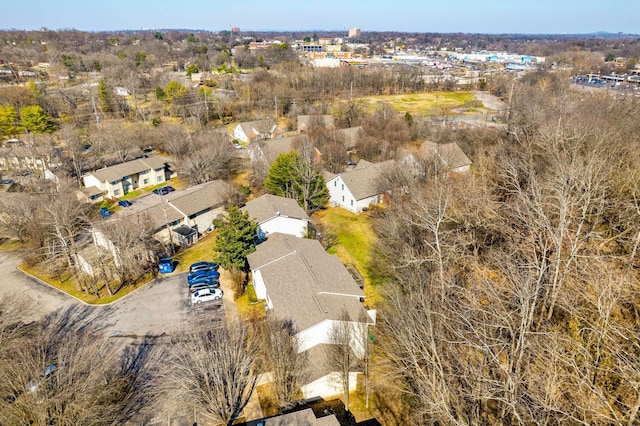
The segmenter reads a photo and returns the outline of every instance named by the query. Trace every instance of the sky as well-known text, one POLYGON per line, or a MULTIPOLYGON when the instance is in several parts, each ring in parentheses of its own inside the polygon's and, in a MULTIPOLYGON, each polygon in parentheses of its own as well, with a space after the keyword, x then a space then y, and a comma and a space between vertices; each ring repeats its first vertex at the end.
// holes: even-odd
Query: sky
POLYGON ((341 30, 357 27, 365 31, 428 32, 552 34, 582 34, 602 31, 640 34, 640 0, 618 0, 613 8, 610 2, 599 0, 350 0, 189 0, 185 1, 167 0, 21 0, 6 0, 0 15, 0 29, 38 30, 43 27, 53 30, 70 28, 86 31, 157 29, 167 28, 218 31, 239 27, 241 31, 262 30, 300 31, 307 30, 341 30))

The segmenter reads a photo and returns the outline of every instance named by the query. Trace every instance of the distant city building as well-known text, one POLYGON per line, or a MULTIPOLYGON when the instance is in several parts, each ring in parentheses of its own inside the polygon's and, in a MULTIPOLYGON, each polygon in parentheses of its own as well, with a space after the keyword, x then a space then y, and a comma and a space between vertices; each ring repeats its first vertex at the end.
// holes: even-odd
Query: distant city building
POLYGON ((348 37, 351 38, 357 38, 361 36, 361 29, 359 28, 350 28, 348 32, 348 37))
POLYGON ((240 28, 238 27, 232 27, 231 32, 235 34, 238 34, 240 32, 240 28))

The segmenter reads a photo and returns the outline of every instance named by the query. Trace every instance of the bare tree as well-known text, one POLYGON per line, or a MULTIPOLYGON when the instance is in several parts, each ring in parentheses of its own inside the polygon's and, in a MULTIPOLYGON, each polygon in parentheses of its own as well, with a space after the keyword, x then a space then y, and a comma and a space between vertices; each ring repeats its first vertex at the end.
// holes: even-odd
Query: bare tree
POLYGON ((291 322, 271 318, 267 318, 262 325, 263 329, 259 332, 264 337, 264 343, 260 346, 263 352, 264 370, 271 372, 277 400, 280 406, 284 407, 301 398, 300 387, 305 384, 308 376, 307 367, 308 358, 306 352, 300 352, 298 342, 296 337, 297 331, 291 322))
POLYGON ((349 412, 350 376, 354 364, 357 359, 352 349, 352 345, 356 339, 355 332, 349 313, 345 311, 342 311, 339 321, 335 321, 330 331, 329 339, 330 343, 326 349, 325 354, 326 354, 325 365, 330 371, 338 373, 338 381, 343 393, 345 409, 349 412))
POLYGON ((3 359, 3 368, 0 374, 0 420, 4 424, 84 424, 88 425, 121 424, 130 420, 150 407, 153 396, 152 378, 150 371, 153 346, 129 347, 123 351, 111 341, 98 339, 93 334, 96 330, 92 323, 96 319, 90 308, 71 308, 56 312, 31 328, 28 334, 20 339, 21 344, 16 346, 12 357, 3 359))
POLYGON ((235 324, 227 330, 221 328, 214 330, 189 332, 184 338, 175 340, 170 346, 167 376, 172 385, 172 389, 178 391, 226 425, 231 425, 247 404, 257 382, 257 376, 253 368, 259 353, 255 341, 245 324, 235 324))

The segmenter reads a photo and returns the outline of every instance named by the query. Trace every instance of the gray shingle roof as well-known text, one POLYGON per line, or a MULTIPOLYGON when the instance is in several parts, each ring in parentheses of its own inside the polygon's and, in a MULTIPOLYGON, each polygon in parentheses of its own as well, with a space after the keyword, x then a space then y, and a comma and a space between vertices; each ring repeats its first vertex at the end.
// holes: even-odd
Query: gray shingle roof
POLYGON ((361 125, 356 127, 340 129, 335 130, 335 133, 345 144, 346 149, 351 149, 355 148, 359 138, 365 134, 364 130, 361 125))
POLYGON ((282 216, 306 220, 310 220, 309 216, 305 212, 294 199, 266 194, 246 203, 242 210, 248 212, 250 217, 255 219, 259 224, 278 216, 282 216))
POLYGON ((306 408, 308 409, 289 413, 266 419, 263 422, 264 426, 293 426, 291 425, 300 426, 341 426, 335 415, 331 415, 323 417, 316 418, 311 408, 306 408))
POLYGON ((421 153, 426 159, 435 158, 442 162, 444 166, 451 170, 457 169, 457 168, 471 165, 471 161, 455 142, 444 144, 439 144, 429 141, 425 141, 420 148, 421 153))
POLYGON ((146 209, 136 212, 129 212, 126 208, 117 214, 128 215, 136 215, 133 220, 142 221, 151 221, 153 229, 157 230, 168 224, 184 218, 184 214, 189 217, 209 209, 213 209, 222 206, 226 202, 227 196, 231 188, 225 181, 217 180, 195 186, 184 190, 176 191, 162 197, 158 197, 158 202, 146 209))
POLYGON ((292 320, 300 331, 328 319, 338 320, 344 308, 355 321, 366 311, 359 299, 365 296, 345 267, 336 256, 327 254, 322 246, 318 241, 275 233, 270 235, 269 239, 256 247, 256 251, 247 257, 252 271, 259 270, 267 287, 267 291, 273 305, 273 311, 279 318, 292 320))
POLYGON ((279 155, 287 153, 294 150, 294 143, 298 137, 292 136, 294 137, 288 137, 276 139, 272 139, 266 140, 260 143, 260 146, 268 165, 271 165, 279 155))
POLYGON ((364 199, 384 192, 386 189, 381 187, 382 178, 384 174, 389 172, 392 168, 396 166, 395 160, 389 160, 378 163, 371 163, 361 159, 354 170, 340 173, 340 176, 351 193, 358 200, 364 199))
POLYGON ((261 134, 267 134, 271 133, 277 129, 277 126, 268 120, 255 120, 257 121, 245 122, 238 124, 248 138, 251 138, 252 134, 259 136, 261 134))
POLYGON ((169 161, 168 157, 154 155, 147 158, 136 159, 97 170, 91 174, 102 182, 111 182, 118 181, 123 178, 147 170, 164 168, 169 161))
POLYGON ((298 129, 301 129, 303 127, 309 128, 318 125, 327 128, 334 127, 334 117, 331 115, 298 115, 298 129))
POLYGON ((232 189, 229 184, 221 180, 213 181, 194 186, 182 191, 178 191, 171 193, 167 196, 168 203, 189 217, 206 210, 216 208, 224 205, 232 189))

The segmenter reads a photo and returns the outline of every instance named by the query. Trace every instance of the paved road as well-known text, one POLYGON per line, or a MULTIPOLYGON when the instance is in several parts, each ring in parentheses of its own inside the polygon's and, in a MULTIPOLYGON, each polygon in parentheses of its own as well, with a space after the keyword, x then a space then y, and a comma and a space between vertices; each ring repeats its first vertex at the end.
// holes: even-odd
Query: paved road
POLYGON ((76 300, 61 292, 32 278, 29 277, 17 269, 19 262, 19 258, 10 252, 0 250, 0 298, 5 298, 11 300, 16 300, 16 303, 24 304, 25 308, 22 311, 24 315, 23 320, 28 321, 38 320, 50 313, 58 309, 79 304, 76 300))
MULTIPOLYGON (((132 337, 150 335, 172 334, 201 320, 207 325, 212 327, 217 323, 224 320, 224 311, 222 302, 209 302, 196 306, 191 305, 186 279, 186 273, 179 273, 162 277, 130 294, 108 306, 96 306, 91 308, 96 312, 100 328, 106 336, 114 334, 132 337)), ((23 320, 37 320, 58 309, 83 305, 81 302, 25 274, 17 269, 19 259, 7 252, 0 252, 0 298, 16 300, 26 304, 23 320)))

